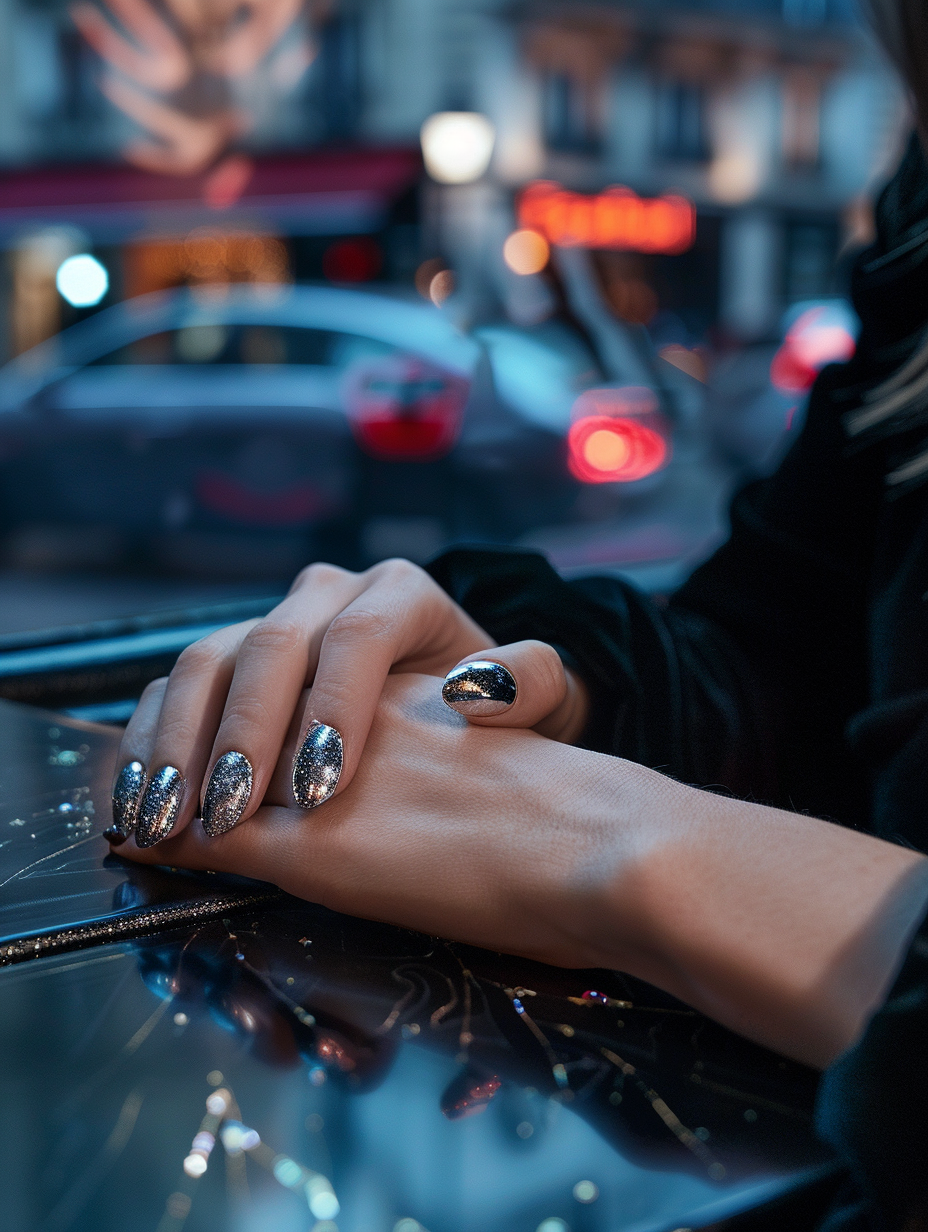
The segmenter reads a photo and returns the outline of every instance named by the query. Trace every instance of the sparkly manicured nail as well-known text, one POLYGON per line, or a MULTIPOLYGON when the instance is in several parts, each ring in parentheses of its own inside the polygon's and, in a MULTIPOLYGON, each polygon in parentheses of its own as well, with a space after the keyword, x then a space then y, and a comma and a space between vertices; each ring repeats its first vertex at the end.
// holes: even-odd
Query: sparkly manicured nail
POLYGON ((144 768, 139 761, 133 760, 122 769, 116 780, 112 795, 113 830, 123 839, 127 838, 136 826, 139 807, 146 780, 144 768))
POLYGON ((165 766, 151 777, 139 808, 136 832, 136 844, 142 848, 151 847, 166 837, 173 829, 184 791, 184 781, 179 771, 171 766, 165 766))
POLYGON ((204 795, 202 811, 202 824, 207 835, 215 837, 229 831, 237 825, 248 803, 253 785, 253 770, 250 761, 238 751, 229 751, 219 758, 213 769, 204 795))
POLYGON ((442 689, 442 698, 448 706, 462 715, 477 717, 491 717, 501 714, 515 702, 517 694, 516 681, 507 668, 500 664, 488 661, 475 661, 455 667, 446 677, 442 689))
POLYGON ((120 831, 116 826, 112 826, 103 831, 102 837, 112 846, 116 847, 121 845, 127 841, 127 836, 120 831))
POLYGON ((296 801, 303 808, 313 808, 325 802, 333 793, 338 785, 343 763, 343 744, 341 736, 335 728, 313 721, 294 760, 292 779, 293 794, 296 801))

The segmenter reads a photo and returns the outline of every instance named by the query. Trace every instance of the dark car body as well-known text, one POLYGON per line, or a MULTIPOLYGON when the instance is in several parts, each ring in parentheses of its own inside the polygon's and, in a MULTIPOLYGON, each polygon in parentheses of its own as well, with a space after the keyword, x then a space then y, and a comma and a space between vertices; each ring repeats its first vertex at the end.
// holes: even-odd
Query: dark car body
MULTIPOLYGON (((423 560, 451 541, 550 544, 556 556, 559 534, 573 545, 605 534, 615 561, 622 562, 621 529, 642 516, 665 520, 679 486, 706 462, 693 409, 695 384, 665 364, 665 380, 678 383, 644 431, 664 440, 655 473, 620 483, 580 477, 569 455, 577 405, 604 380, 582 339, 551 323, 533 331, 504 326, 461 332, 439 308, 389 295, 327 287, 240 285, 172 291, 125 302, 91 317, 8 364, 0 373, 0 508, 8 563, 36 568, 137 567, 199 576, 285 578, 314 556, 357 567, 393 554, 423 560)), ((647 535, 630 559, 648 558, 647 535)))

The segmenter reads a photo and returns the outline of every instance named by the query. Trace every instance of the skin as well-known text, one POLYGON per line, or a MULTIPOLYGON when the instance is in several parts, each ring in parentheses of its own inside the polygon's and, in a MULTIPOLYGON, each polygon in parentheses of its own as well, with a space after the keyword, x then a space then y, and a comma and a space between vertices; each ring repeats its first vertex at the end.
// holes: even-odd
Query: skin
MULTIPOLYGON (((928 860, 914 852, 820 821, 698 791, 630 762, 589 752, 529 729, 466 722, 440 702, 440 675, 391 669, 382 645, 376 651, 385 673, 350 780, 332 799, 310 813, 289 806, 289 770, 306 714, 321 711, 316 686, 296 698, 280 755, 263 792, 265 803, 248 822, 213 840, 195 823, 144 852, 130 839, 118 853, 140 861, 247 874, 338 910, 565 966, 619 968, 649 980, 745 1035, 810 1064, 825 1066, 855 1039, 882 998, 928 895, 928 860)), ((530 717, 532 680, 522 668, 518 684, 530 717)), ((191 711, 190 728, 201 733, 212 726, 191 711)), ((380 636, 404 650, 403 637, 387 629, 380 636)), ((451 636, 438 657, 446 661, 457 647, 451 636)), ((156 714, 158 689, 152 690, 145 710, 156 714)), ((339 694, 326 685, 324 704, 339 694)))
MULTIPOLYGON (((182 830, 197 816, 212 769, 221 755, 233 750, 247 757, 254 770, 253 792, 241 820, 246 821, 263 801, 286 740, 295 724, 301 737, 313 718, 337 729, 343 738, 345 760, 337 792, 347 789, 359 763, 384 685, 390 672, 415 672, 443 676, 460 662, 492 656, 526 684, 505 716, 471 719, 474 725, 532 727, 552 739, 569 742, 577 738, 586 722, 586 690, 550 646, 533 640, 502 648, 438 587, 424 571, 404 560, 390 560, 359 574, 321 563, 299 574, 286 598, 265 618, 228 627, 186 648, 168 679, 155 681, 146 690, 124 734, 116 769, 137 758, 150 774, 167 765, 177 768, 187 785, 174 830, 182 830), (313 683, 312 706, 308 706, 305 688, 313 683)), ((288 792, 280 802, 294 803, 288 792)))

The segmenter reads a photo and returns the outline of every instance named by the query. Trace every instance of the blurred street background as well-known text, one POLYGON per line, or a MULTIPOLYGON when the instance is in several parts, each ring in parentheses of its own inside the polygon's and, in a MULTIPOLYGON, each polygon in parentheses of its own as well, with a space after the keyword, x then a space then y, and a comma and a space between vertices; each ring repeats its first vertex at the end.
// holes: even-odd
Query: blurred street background
POLYGON ((452 543, 513 545, 542 550, 564 573, 615 572, 654 592, 669 592, 726 536, 726 504, 735 487, 770 471, 801 427, 806 393, 820 367, 852 354, 857 324, 846 298, 850 262, 872 237, 874 197, 898 158, 910 124, 899 85, 846 0, 0 0, 0 634, 281 593, 299 568, 317 558, 360 569, 394 554, 422 562, 452 543))

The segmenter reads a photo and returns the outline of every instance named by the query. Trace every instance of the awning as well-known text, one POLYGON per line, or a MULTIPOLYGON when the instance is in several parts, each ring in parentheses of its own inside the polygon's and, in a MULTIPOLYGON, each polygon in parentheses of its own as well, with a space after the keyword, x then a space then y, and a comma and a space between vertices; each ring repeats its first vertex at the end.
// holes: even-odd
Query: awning
POLYGON ((165 176, 121 165, 74 164, 17 171, 0 176, 0 243, 7 245, 26 230, 39 226, 70 225, 80 227, 98 242, 117 242, 137 234, 179 234, 201 225, 264 228, 295 235, 370 233, 384 225, 390 205, 416 183, 422 171, 419 150, 405 147, 326 151, 262 157, 232 154, 206 174, 188 177, 165 176))

